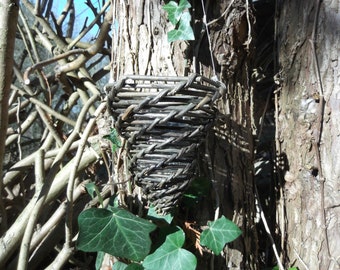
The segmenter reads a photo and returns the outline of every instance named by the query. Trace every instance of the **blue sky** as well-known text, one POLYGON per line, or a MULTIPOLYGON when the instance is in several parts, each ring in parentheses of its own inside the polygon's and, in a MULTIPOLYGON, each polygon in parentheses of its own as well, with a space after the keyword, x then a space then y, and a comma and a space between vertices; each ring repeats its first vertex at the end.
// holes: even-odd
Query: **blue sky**
MULTIPOLYGON (((86 20, 88 17, 86 25, 87 27, 93 20, 95 18, 92 11, 90 7, 89 7, 85 4, 86 0, 74 0, 75 8, 75 15, 76 19, 75 28, 73 33, 73 37, 76 37, 79 33, 83 27, 86 20)), ((67 0, 61 0, 57 1, 53 1, 53 6, 52 10, 55 15, 57 19, 58 18, 62 12, 66 3, 67 3, 67 0)), ((81 40, 85 41, 89 41, 94 38, 95 38, 99 30, 97 25, 95 25, 91 31, 81 40)), ((102 7, 102 1, 100 0, 94 0, 90 2, 92 2, 93 6, 97 8, 97 11, 100 11, 102 7)), ((69 17, 69 14, 64 23, 65 28, 69 17)))

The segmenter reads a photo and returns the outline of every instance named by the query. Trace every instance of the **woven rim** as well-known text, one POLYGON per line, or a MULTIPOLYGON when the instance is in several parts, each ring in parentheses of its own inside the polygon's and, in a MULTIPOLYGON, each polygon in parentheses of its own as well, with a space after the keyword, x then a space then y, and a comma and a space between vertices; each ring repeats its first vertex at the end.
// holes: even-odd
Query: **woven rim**
POLYGON ((108 93, 109 108, 115 120, 115 127, 118 133, 127 140, 127 151, 131 157, 130 170, 137 185, 141 186, 148 198, 156 207, 165 211, 175 205, 183 192, 195 174, 197 152, 197 148, 204 139, 206 131, 214 120, 215 114, 213 103, 225 93, 225 87, 222 83, 214 81, 194 73, 191 77, 179 77, 141 76, 137 75, 127 76, 115 83, 105 86, 108 93))

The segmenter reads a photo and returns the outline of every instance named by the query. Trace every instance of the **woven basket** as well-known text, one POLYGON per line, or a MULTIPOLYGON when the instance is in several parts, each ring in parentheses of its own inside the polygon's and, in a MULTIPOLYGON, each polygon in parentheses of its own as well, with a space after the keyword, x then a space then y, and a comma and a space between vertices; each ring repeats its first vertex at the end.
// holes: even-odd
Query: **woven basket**
POLYGON ((141 187, 152 205, 162 212, 166 212, 175 206, 196 172, 197 150, 200 144, 205 138, 205 133, 212 123, 215 115, 213 104, 225 91, 225 87, 222 83, 211 80, 196 74, 189 77, 162 77, 133 75, 124 77, 119 82, 105 86, 108 96, 109 108, 115 121, 115 127, 118 133, 127 140, 127 150, 131 159, 129 168, 137 185, 141 187))

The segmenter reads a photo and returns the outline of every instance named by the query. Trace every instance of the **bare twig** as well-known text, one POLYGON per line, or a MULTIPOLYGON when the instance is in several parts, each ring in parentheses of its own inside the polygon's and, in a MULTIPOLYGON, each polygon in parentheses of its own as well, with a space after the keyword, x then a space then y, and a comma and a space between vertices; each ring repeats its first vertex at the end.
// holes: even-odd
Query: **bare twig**
MULTIPOLYGON (((8 103, 11 115, 11 129, 5 129, 7 143, 11 148, 7 149, 6 163, 6 172, 1 181, 1 189, 4 193, 1 209, 2 223, 5 233, 0 239, 0 269, 15 268, 24 269, 32 267, 41 268, 41 260, 54 248, 60 250, 59 256, 50 262, 50 268, 60 268, 72 256, 75 237, 75 232, 71 226, 66 227, 66 236, 64 248, 56 247, 56 242, 50 240, 61 230, 66 213, 67 225, 74 223, 74 213, 86 204, 86 200, 77 200, 83 192, 83 171, 100 157, 100 135, 89 136, 98 132, 95 128, 96 118, 106 107, 106 103, 99 104, 100 92, 89 71, 93 67, 86 62, 99 51, 108 56, 111 51, 102 49, 108 37, 111 21, 110 16, 106 14, 103 25, 101 22, 104 14, 111 1, 107 1, 95 22, 103 27, 95 44, 85 44, 72 39, 77 49, 69 51, 67 45, 70 41, 58 35, 67 28, 65 21, 69 22, 67 35, 71 36, 74 22, 74 10, 80 6, 74 6, 74 0, 67 0, 66 12, 57 21, 51 12, 53 0, 42 0, 34 1, 22 0, 21 19, 18 26, 22 47, 17 58, 19 63, 11 71, 12 94, 8 103), (63 70, 57 69, 58 77, 53 77, 52 71, 45 76, 42 70, 58 64, 63 70), (43 209, 61 209, 54 215, 43 209), (45 179, 43 186, 39 191, 38 179, 45 179), (10 213, 10 224, 6 225, 6 213, 10 213), (65 192, 67 196, 68 204, 63 200, 65 192), (22 70, 27 64, 32 66, 26 70, 22 70), (31 187, 35 185, 36 190, 33 195, 31 187), (36 78, 29 80, 33 73, 36 78), (17 153, 22 150, 19 160, 17 153), (19 145, 13 145, 16 139, 19 145), (56 21, 54 26, 52 20, 56 21)), ((109 184, 101 191, 109 195, 109 184)), ((58 238, 62 239, 65 235, 59 233, 58 238)), ((97 66, 101 63, 92 62, 97 66)))
MULTIPOLYGON (((19 11, 19 15, 22 22, 25 28, 25 35, 21 30, 21 35, 22 39, 26 42, 24 43, 27 44, 26 37, 28 37, 30 43, 30 47, 29 47, 26 45, 28 53, 30 54, 31 50, 32 52, 33 50, 34 58, 32 57, 31 59, 33 63, 41 61, 40 60, 39 55, 37 49, 35 41, 31 31, 31 27, 29 27, 27 22, 26 19, 20 9, 19 11)), ((39 2, 38 0, 37 2, 39 2)))
POLYGON ((78 77, 82 80, 84 81, 84 85, 89 92, 93 94, 92 95, 100 96, 100 92, 98 88, 92 80, 90 79, 91 77, 86 70, 87 69, 81 68, 80 67, 80 72, 78 72, 78 77))
MULTIPOLYGON (((66 44, 63 39, 56 34, 46 19, 49 15, 45 15, 44 17, 36 16, 34 8, 32 4, 27 0, 23 0, 20 2, 22 2, 29 12, 31 12, 32 15, 35 16, 36 21, 42 26, 49 36, 57 45, 62 52, 65 47, 66 47, 66 44)), ((48 10, 51 7, 47 7, 48 10)), ((51 2, 53 1, 48 1, 51 2)))
MULTIPOLYGON (((57 112, 47 105, 39 100, 33 97, 28 97, 28 100, 32 103, 36 105, 43 110, 53 116, 67 124, 72 125, 70 126, 75 126, 75 121, 70 119, 67 117, 57 112)), ((19 88, 14 85, 12 85, 12 89, 17 90, 20 95, 25 96, 27 96, 27 93, 23 90, 19 88)))
MULTIPOLYGON (((48 106, 32 97, 27 98, 33 103, 35 103, 36 107, 36 109, 38 112, 45 125, 49 130, 49 131, 53 136, 56 141, 57 144, 61 146, 62 145, 62 141, 59 135, 52 124, 50 123, 52 122, 45 113, 42 109, 42 108, 46 109, 49 113, 53 114, 55 117, 60 118, 69 122, 69 120, 64 116, 56 112, 48 106), (40 106, 37 105, 39 104, 40 106)), ((20 72, 15 65, 14 65, 13 69, 15 74, 19 80, 19 81, 23 82, 23 79, 20 72)), ((25 91, 30 95, 28 96, 34 96, 33 92, 29 87, 25 85, 24 87, 25 91)), ((22 90, 16 86, 12 85, 13 88, 17 90, 17 92, 22 94, 25 95, 26 93, 22 90)))
MULTIPOLYGON (((74 46, 74 47, 82 49, 87 49, 92 46, 92 44, 87 42, 78 41, 74 46)), ((107 48, 102 48, 99 52, 103 54, 104 55, 110 55, 111 53, 111 51, 107 48)), ((71 43, 74 42, 74 39, 70 38, 65 38, 65 39, 67 43, 71 43)))
POLYGON ((284 270, 284 267, 280 259, 280 257, 277 250, 276 245, 273 238, 267 223, 262 207, 260 200, 260 199, 256 185, 254 185, 256 198, 260 212, 261 219, 264 226, 266 232, 268 236, 271 243, 274 254, 277 261, 278 266, 280 270, 284 270))
POLYGON ((12 79, 12 73, 15 37, 19 6, 15 1, 3 0, 0 5, 0 12, 1 16, 0 21, 0 28, 2 32, 1 38, 0 55, 0 125, 0 214, 2 218, 0 226, 0 233, 5 232, 7 225, 7 215, 4 204, 2 195, 3 183, 2 175, 3 173, 3 164, 5 153, 5 141, 8 123, 8 105, 10 93, 10 87, 12 79))
MULTIPOLYGON (((19 23, 17 28, 20 35, 22 39, 23 44, 24 42, 25 50, 26 52, 29 57, 34 64, 33 58, 34 59, 30 48, 28 44, 28 43, 25 33, 20 24, 19 23)), ((21 62, 23 62, 22 60, 21 62)), ((25 57, 26 59, 26 56, 25 57)))
POLYGON ((234 4, 235 0, 232 0, 228 6, 220 16, 220 17, 217 18, 213 20, 206 24, 209 26, 215 23, 224 17, 228 12, 232 6, 234 4))
POLYGON ((67 0, 67 1, 61 13, 61 14, 57 20, 57 24, 60 26, 62 26, 63 23, 69 13, 74 5, 74 0, 67 0))
POLYGON ((36 70, 38 70, 45 66, 49 65, 58 61, 62 59, 66 59, 68 57, 72 55, 79 54, 83 54, 87 53, 87 50, 81 49, 73 49, 75 50, 68 51, 47 60, 42 61, 36 64, 31 67, 27 68, 24 74, 23 78, 26 85, 29 85, 30 83, 29 75, 36 70))
MULTIPOLYGON (((31 247, 37 247, 38 244, 44 245, 46 243, 41 243, 56 227, 57 224, 61 222, 66 212, 66 201, 64 201, 58 208, 48 221, 44 225, 34 236, 32 242, 31 247)), ((59 252, 59 255, 55 259, 50 265, 50 269, 61 269, 63 265, 69 258, 72 254, 70 249, 63 248, 63 253, 59 252)), ((85 180, 79 185, 77 187, 74 192, 73 196, 75 202, 79 198, 84 191, 84 185, 90 180, 85 180)), ((101 193, 102 198, 106 198, 110 196, 110 190, 107 185, 103 189, 101 193)), ((98 204, 98 196, 91 200, 87 205, 92 206, 98 204)), ((35 256, 33 253, 31 257, 35 256)))
POLYGON ((35 38, 37 43, 41 44, 48 52, 52 53, 54 48, 54 46, 51 42, 46 35, 45 35, 36 27, 33 28, 36 34, 37 34, 36 38, 35 38))
MULTIPOLYGON (((78 37, 77 37, 68 45, 68 49, 70 49, 74 47, 86 34, 90 31, 104 13, 106 9, 107 9, 110 4, 111 1, 107 1, 100 11, 96 16, 94 20, 91 22, 89 26, 80 33, 78 37)), ((113 12, 111 10, 113 9, 110 9, 109 13, 113 12)), ((108 18, 104 19, 107 20, 108 18)), ((112 17, 112 14, 111 15, 112 17)))
MULTIPOLYGON (((18 103, 14 104, 14 102, 12 102, 13 107, 9 109, 9 120, 8 118, 9 124, 10 124, 16 121, 17 119, 17 112, 20 111, 20 112, 22 111, 30 105, 30 104, 29 100, 21 100, 20 105, 20 107, 18 107, 18 103)), ((14 95, 12 96, 17 98, 18 96, 16 93, 16 91, 12 91, 12 92, 14 95)))
POLYGON ((306 264, 302 259, 298 253, 297 252, 295 248, 293 246, 293 250, 297 257, 301 263, 305 268, 306 270, 310 270, 308 266, 306 264))
POLYGON ((98 36, 94 44, 85 51, 87 52, 83 54, 73 61, 64 65, 56 67, 56 71, 57 75, 62 73, 66 73, 70 71, 72 71, 79 68, 83 66, 85 62, 87 62, 90 58, 96 54, 102 49, 103 45, 106 40, 107 35, 111 27, 112 15, 111 7, 109 11, 108 11, 106 15, 98 36))
POLYGON ((72 37, 75 23, 75 9, 74 5, 73 0, 70 0, 68 1, 72 1, 72 3, 69 13, 69 19, 67 25, 66 37, 72 37))
POLYGON ((42 16, 48 20, 50 17, 51 12, 53 3, 53 0, 44 0, 43 5, 41 5, 42 9, 40 10, 40 14, 35 14, 38 16, 36 17, 42 16))
MULTIPOLYGON (((0 239, 0 267, 2 270, 6 262, 11 256, 19 245, 23 235, 23 229, 27 224, 28 220, 35 205, 35 201, 31 200, 22 211, 13 224, 0 239)), ((73 168, 73 158, 57 173, 53 179, 46 179, 46 181, 42 191, 42 195, 41 200, 45 197, 45 201, 44 206, 50 203, 58 197, 65 188, 69 179, 70 170, 73 168)), ((82 171, 92 163, 97 160, 98 156, 100 152, 99 149, 86 149, 82 159, 78 167, 78 172, 82 171)))
MULTIPOLYGON (((92 131, 92 126, 88 129, 88 125, 81 138, 81 142, 79 146, 75 157, 72 171, 70 173, 67 189, 66 195, 68 204, 67 205, 66 228, 66 236, 65 245, 67 248, 71 248, 72 238, 72 233, 73 211, 73 198, 74 186, 76 177, 77 169, 82 157, 85 146, 92 131)), ((93 103, 97 100, 98 96, 94 96, 89 99, 88 104, 85 104, 78 118, 84 119, 89 109, 93 103)), ((72 134, 80 133, 81 125, 77 125, 77 129, 72 134)), ((83 123, 79 121, 78 123, 83 123)))
MULTIPOLYGON (((67 260, 73 253, 73 231, 72 227, 73 215, 73 195, 74 183, 76 175, 78 170, 77 169, 81 162, 85 147, 87 143, 89 135, 92 133, 94 126, 96 122, 96 118, 92 118, 89 122, 83 133, 80 146, 79 147, 76 155, 73 161, 72 165, 72 169, 69 177, 67 188, 67 211, 65 233, 66 238, 63 248, 56 258, 47 269, 59 269, 67 260)), ((106 103, 102 103, 96 110, 95 117, 96 117, 106 108, 106 103)))
MULTIPOLYGON (((34 233, 31 243, 30 248, 30 252, 33 252, 38 247, 39 247, 46 238, 64 218, 65 214, 66 214, 67 204, 66 199, 65 201, 61 203, 56 211, 54 211, 53 215, 47 220, 41 228, 34 233)), ((89 180, 85 180, 79 185, 77 187, 74 192, 73 196, 74 200, 75 201, 80 198, 80 197, 84 192, 84 185, 89 182, 89 180)), ((35 255, 33 254, 30 256, 32 257, 35 255)))
MULTIPOLYGON (((19 161, 8 170, 4 177, 4 187, 15 183, 14 180, 16 180, 20 174, 22 174, 26 168, 29 168, 34 162, 36 154, 37 156, 37 151, 19 161)), ((65 155, 71 151, 73 151, 79 147, 80 141, 80 140, 74 142, 70 140, 71 144, 66 148, 68 149, 59 149, 59 148, 51 150, 46 152, 45 157, 47 159, 55 158, 58 155, 63 156, 61 155, 65 155)), ((44 145, 40 148, 44 149, 49 148, 44 145)), ((48 139, 44 142, 48 142, 49 140, 48 139)))
POLYGON ((44 152, 41 148, 36 155, 35 166, 35 177, 36 181, 35 186, 35 194, 32 200, 37 202, 32 210, 31 214, 29 218, 21 244, 19 255, 18 264, 18 268, 23 270, 27 269, 29 254, 30 245, 35 226, 42 209, 44 202, 43 200, 39 200, 39 196, 44 183, 44 172, 45 174, 44 165, 44 152))
MULTIPOLYGON (((21 101, 19 97, 17 98, 18 104, 18 109, 16 115, 18 126, 17 134, 18 133, 17 139, 17 143, 19 155, 19 160, 23 159, 22 158, 21 140, 22 131, 20 123, 20 112, 19 107, 20 109, 21 101)), ((7 143, 7 138, 6 141, 7 143)))
POLYGON ((36 15, 40 15, 40 0, 37 0, 35 4, 34 10, 36 15))

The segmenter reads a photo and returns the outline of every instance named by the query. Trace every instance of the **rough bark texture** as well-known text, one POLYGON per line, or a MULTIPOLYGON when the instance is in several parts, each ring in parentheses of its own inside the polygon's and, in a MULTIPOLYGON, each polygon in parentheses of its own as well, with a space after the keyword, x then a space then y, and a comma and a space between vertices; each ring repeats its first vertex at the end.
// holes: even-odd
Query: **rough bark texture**
MULTIPOLYGON (((0 22, 0 200, 2 200, 1 192, 2 188, 2 169, 5 150, 5 144, 8 122, 8 103, 12 74, 13 60, 15 36, 18 13, 18 1, 8 0, 0 2, 0 13, 1 17, 0 22)), ((1 234, 3 228, 6 226, 6 219, 3 213, 4 213, 3 204, 0 204, 1 211, 0 213, 2 226, 0 232, 1 234)))
POLYGON ((340 22, 339 1, 330 1, 326 0, 321 2, 317 1, 283 1, 278 7, 279 12, 278 25, 278 43, 279 59, 281 67, 281 82, 279 106, 278 131, 278 138, 281 143, 281 154, 286 156, 288 162, 285 167, 284 199, 285 209, 279 208, 280 223, 286 223, 282 233, 286 236, 286 250, 289 261, 289 266, 296 266, 300 269, 338 269, 340 264, 339 233, 340 219, 339 194, 340 164, 339 148, 340 144, 340 114, 339 51, 340 37, 339 32, 340 22))
MULTIPOLYGON (((222 16, 220 20, 210 26, 213 54, 215 60, 216 70, 220 77, 227 87, 227 94, 220 102, 218 106, 219 114, 214 131, 208 139, 208 149, 210 157, 210 175, 220 202, 220 213, 231 219, 239 225, 243 232, 243 236, 227 246, 225 250, 225 264, 218 269, 256 269, 258 261, 257 235, 255 221, 254 175, 253 171, 254 153, 254 140, 255 128, 253 118, 253 93, 250 78, 250 73, 252 69, 252 57, 253 47, 251 39, 253 34, 252 29, 254 23, 251 10, 247 8, 246 1, 233 1, 232 6, 230 1, 213 1, 208 5, 207 16, 209 21, 222 16)), ((198 57, 202 67, 203 73, 212 76, 211 64, 206 61, 208 44, 203 38, 198 57)))
POLYGON ((174 49, 177 46, 167 42, 167 31, 171 28, 167 21, 166 14, 161 5, 158 1, 133 1, 130 5, 122 1, 116 1, 117 8, 113 8, 116 12, 114 18, 117 20, 119 27, 118 33, 114 34, 113 49, 113 78, 115 79, 122 75, 132 74, 147 75, 174 75, 179 74, 183 75, 183 72, 186 62, 182 53, 187 46, 183 43, 181 43, 182 48, 174 49), (176 66, 171 56, 175 53, 176 66))
MULTIPOLYGON (((208 22, 215 20, 209 27, 211 38, 213 56, 217 74, 227 87, 227 94, 218 104, 219 113, 214 130, 207 138, 207 161, 202 163, 208 164, 207 177, 213 181, 214 187, 212 198, 208 199, 199 206, 197 213, 190 213, 200 225, 206 224, 207 220, 214 220, 215 208, 219 207, 219 212, 235 222, 241 227, 243 234, 239 239, 226 247, 223 256, 217 256, 215 263, 215 269, 255 269, 258 264, 256 227, 254 223, 255 207, 253 184, 253 136, 254 130, 252 114, 252 88, 250 79, 252 44, 251 40, 253 20, 250 9, 244 1, 220 1, 206 1, 205 6, 208 22)), ((192 13, 196 38, 195 42, 176 42, 169 44, 167 40, 167 33, 171 28, 160 2, 154 1, 133 1, 129 5, 117 0, 117 12, 114 17, 118 21, 120 28, 113 43, 113 80, 124 74, 174 75, 183 76, 196 71, 208 77, 214 76, 210 59, 209 46, 202 22, 203 15, 201 1, 192 1, 192 13)), ((199 269, 210 269, 210 259, 205 258, 200 261, 199 269)))

